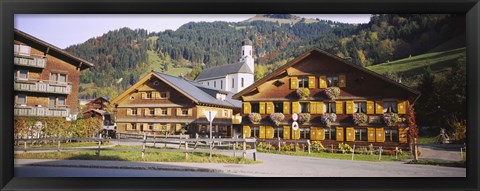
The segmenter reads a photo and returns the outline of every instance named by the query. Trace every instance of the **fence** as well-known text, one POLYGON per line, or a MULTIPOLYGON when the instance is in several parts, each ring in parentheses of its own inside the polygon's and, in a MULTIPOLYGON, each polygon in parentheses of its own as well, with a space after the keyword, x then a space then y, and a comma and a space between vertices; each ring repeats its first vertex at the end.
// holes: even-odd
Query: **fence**
MULTIPOLYGON (((207 152, 210 153, 210 159, 212 153, 232 153, 235 157, 237 151, 236 146, 240 143, 242 146, 241 152, 243 153, 243 158, 247 158, 247 154, 252 154, 255 161, 256 159, 256 139, 248 139, 224 138, 216 139, 198 138, 190 139, 187 135, 181 136, 153 136, 129 134, 123 134, 114 139, 106 138, 47 138, 25 139, 17 139, 14 141, 23 142, 23 149, 16 149, 16 151, 22 151, 26 152, 31 151, 52 151, 52 148, 29 148, 27 142, 33 142, 37 141, 42 142, 52 141, 57 142, 57 146, 56 151, 59 152, 63 150, 96 150, 96 155, 99 156, 102 150, 141 151, 142 158, 144 158, 146 152, 181 152, 185 153, 185 157, 188 158, 188 153, 203 153, 207 152), (117 141, 117 145, 121 142, 136 143, 141 143, 141 150, 137 149, 119 148, 112 148, 102 147, 102 142, 108 142, 111 141, 117 141), (71 148, 61 147, 61 143, 67 141, 83 141, 98 142, 98 147, 79 147, 71 148), (168 143, 178 145, 178 149, 167 149, 159 151, 158 149, 146 149, 147 144, 152 143, 155 148, 157 143, 164 143, 166 148, 168 143), (211 149, 203 149, 198 146, 212 145, 211 149), (254 147, 253 149, 247 149, 247 143, 253 143, 254 147), (221 149, 212 150, 216 147, 221 149)), ((102 135, 98 136, 102 137, 102 135)))

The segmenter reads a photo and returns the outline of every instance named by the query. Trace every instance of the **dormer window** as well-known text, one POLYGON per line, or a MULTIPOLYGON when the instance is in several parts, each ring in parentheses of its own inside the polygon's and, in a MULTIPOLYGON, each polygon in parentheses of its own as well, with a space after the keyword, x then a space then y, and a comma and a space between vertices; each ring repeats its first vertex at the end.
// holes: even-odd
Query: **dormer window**
POLYGON ((217 99, 223 101, 226 99, 226 94, 218 93, 217 92, 216 97, 217 99))

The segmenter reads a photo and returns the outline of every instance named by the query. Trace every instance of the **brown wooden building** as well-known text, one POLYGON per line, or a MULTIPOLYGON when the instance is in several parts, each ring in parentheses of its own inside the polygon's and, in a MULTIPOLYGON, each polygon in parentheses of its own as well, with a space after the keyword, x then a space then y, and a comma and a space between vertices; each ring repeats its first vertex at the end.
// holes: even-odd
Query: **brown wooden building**
POLYGON ((93 100, 86 104, 86 110, 106 110, 107 106, 106 104, 111 102, 109 97, 102 96, 93 100))
POLYGON ((338 143, 346 143, 350 145, 370 145, 407 146, 407 137, 408 125, 406 121, 407 110, 416 100, 419 96, 418 92, 362 67, 353 64, 338 57, 318 49, 312 49, 276 70, 232 97, 243 101, 242 116, 243 133, 248 137, 256 137, 260 139, 291 139, 295 138, 321 141, 325 145, 338 145, 338 143), (291 126, 293 122, 292 113, 308 113, 311 117, 303 123, 297 131, 293 132, 291 126), (331 87, 336 87, 340 89, 340 94, 335 98, 331 99, 325 94, 326 89, 336 89, 331 87), (276 125, 268 116, 273 113, 281 113, 285 118, 276 125), (398 120, 387 125, 383 118, 385 113, 398 116, 398 120), (261 117, 260 122, 252 123, 247 116, 251 113, 259 113, 261 117), (327 125, 321 116, 331 116, 336 114, 336 120, 327 125), (303 88, 309 90, 310 94, 303 99, 296 91, 303 88), (365 122, 354 123, 353 114, 367 117, 365 122))
POLYGON ((92 67, 93 64, 80 58, 74 56, 66 52, 59 48, 21 31, 14 29, 14 71, 15 69, 14 90, 15 94, 14 101, 14 116, 21 116, 61 117, 70 117, 78 113, 78 95, 80 71, 92 67))
POLYGON ((231 99, 232 93, 226 92, 220 90, 212 89, 199 83, 157 72, 152 71, 112 101, 115 107, 117 129, 117 133, 156 134, 162 135, 166 134, 180 134, 182 129, 188 130, 188 134, 195 136, 196 132, 200 135, 209 135, 209 123, 205 117, 204 111, 209 110, 216 110, 217 114, 213 122, 213 136, 229 137, 234 135, 233 124, 240 124, 241 116, 235 118, 234 113, 240 113, 241 101, 231 99))

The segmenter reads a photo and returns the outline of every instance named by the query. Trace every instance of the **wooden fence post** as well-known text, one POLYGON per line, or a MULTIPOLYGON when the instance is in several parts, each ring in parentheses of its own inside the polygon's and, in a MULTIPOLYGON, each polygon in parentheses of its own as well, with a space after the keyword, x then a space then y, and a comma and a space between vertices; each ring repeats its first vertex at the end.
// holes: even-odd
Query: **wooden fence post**
POLYGON ((24 151, 26 154, 27 150, 27 143, 28 142, 24 141, 24 151))
POLYGON ((310 156, 311 152, 311 145, 310 140, 307 140, 308 153, 310 156))
POLYGON ((395 147, 395 158, 398 159, 398 147, 395 147))
POLYGON ((350 160, 354 160, 355 148, 355 144, 354 144, 352 152, 352 159, 350 160))
POLYGON ((379 160, 381 160, 381 158, 383 150, 381 146, 379 148, 379 160))
POLYGON ((234 142, 233 147, 233 152, 234 150, 233 154, 233 157, 236 157, 236 148, 237 142, 234 142))
POLYGON ((156 147, 156 135, 154 134, 153 142, 153 146, 156 147))
POLYGON ((120 141, 121 135, 122 134, 118 133, 117 140, 117 146, 121 145, 120 144, 120 141))
POLYGON ((257 147, 255 143, 254 142, 254 146, 253 157, 254 161, 256 161, 256 153, 257 147))
POLYGON ((417 140, 418 139, 414 138, 414 160, 418 160, 418 151, 417 140))
POLYGON ((188 137, 186 137, 185 146, 185 159, 188 159, 189 155, 188 154, 188 140, 187 142, 188 137))
POLYGON ((246 139, 244 134, 243 137, 243 158, 246 158, 246 139))
POLYGON ((281 142, 280 137, 278 137, 278 150, 280 153, 281 149, 281 145, 280 140, 281 142))
POLYGON ((101 141, 102 134, 100 133, 99 137, 98 146, 96 154, 97 157, 101 156, 100 155, 101 141))
POLYGON ((60 152, 60 140, 58 140, 57 143, 57 152, 60 152))
POLYGON ((145 149, 146 139, 146 135, 145 133, 143 137, 142 150, 142 159, 144 159, 145 149))

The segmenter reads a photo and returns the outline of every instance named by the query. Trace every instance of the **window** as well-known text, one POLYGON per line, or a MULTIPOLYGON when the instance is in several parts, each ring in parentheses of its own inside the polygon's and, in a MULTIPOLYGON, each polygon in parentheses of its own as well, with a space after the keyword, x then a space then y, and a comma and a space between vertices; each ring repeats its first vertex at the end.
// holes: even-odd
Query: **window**
POLYGON ((236 87, 234 85, 235 80, 236 79, 232 78, 232 88, 236 87))
POLYGON ((135 98, 136 97, 132 96, 131 95, 130 100, 134 100, 135 98))
POLYGON ((132 110, 132 115, 138 115, 138 113, 137 108, 133 109, 132 110))
POLYGON ((153 123, 149 123, 148 125, 148 129, 152 131, 154 130, 154 124, 153 123))
POLYGON ((160 99, 167 99, 167 92, 160 92, 160 99))
POLYGON ((325 130, 325 139, 330 140, 336 140, 336 128, 334 127, 326 127, 325 130))
POLYGON ((214 81, 214 86, 216 89, 216 81, 214 81))
POLYGON ((355 129, 355 140, 358 141, 367 141, 367 129, 363 128, 359 129, 355 129))
POLYGON ((223 80, 220 80, 220 89, 223 89, 223 80))
POLYGON ((259 103, 251 103, 251 112, 254 113, 259 113, 259 103))
POLYGON ((153 116, 155 115, 155 109, 153 108, 149 108, 150 115, 153 116))
POLYGON ((222 110, 223 112, 223 117, 229 117, 229 111, 227 110, 222 110))
POLYGON ((252 127, 251 130, 251 136, 253 137, 257 137, 258 139, 259 135, 259 127, 252 127))
POLYGON ((357 113, 366 113, 366 102, 354 102, 354 112, 357 113))
POLYGON ((337 76, 328 76, 327 79, 327 87, 338 87, 339 85, 339 77, 337 76))
POLYGON ((152 92, 146 92, 146 99, 152 99, 152 92))
POLYGON ((161 115, 167 116, 165 115, 169 114, 167 113, 167 109, 166 108, 162 108, 161 111, 161 115))
POLYGON ((183 116, 187 116, 188 114, 188 109, 181 109, 182 114, 183 116))
POLYGON ((67 83, 67 74, 53 73, 51 73, 50 76, 50 82, 57 83, 67 83))
POLYGON ((244 78, 242 76, 241 81, 241 87, 244 87, 244 78))
POLYGON ((30 56, 31 48, 29 46, 21 45, 14 45, 14 54, 19 55, 21 55, 30 56))
POLYGON ((17 73, 15 73, 17 79, 20 80, 28 80, 28 70, 18 70, 17 73))
POLYGON ((300 139, 310 139, 310 128, 299 128, 300 132, 300 139))
POLYGON ((274 138, 279 138, 277 137, 283 138, 283 132, 284 134, 283 129, 283 127, 275 127, 274 130, 274 132, 277 132, 274 134, 274 138))
POLYGON ((299 77, 298 80, 299 88, 308 88, 308 77, 299 77))
POLYGON ((398 130, 394 129, 385 129, 385 141, 388 142, 398 142, 398 130))
POLYGON ((18 94, 17 97, 16 104, 26 104, 26 95, 24 94, 18 94))
POLYGON ((211 85, 209 84, 211 83, 207 82, 207 86, 211 85))
POLYGON ((136 130, 137 128, 137 124, 135 123, 131 123, 132 130, 136 130))
POLYGON ((50 108, 54 108, 60 106, 65 106, 66 104, 66 98, 62 96, 56 97, 52 97, 54 96, 50 97, 49 98, 49 106, 50 108))
POLYGON ((397 113, 397 102, 395 101, 384 101, 384 113, 390 112, 397 113))
POLYGON ((65 100, 66 102, 66 98, 64 97, 58 97, 57 100, 57 105, 60 106, 65 106, 66 105, 65 100))
POLYGON ((55 97, 49 97, 49 108, 54 108, 55 106, 55 101, 56 101, 55 97))
POLYGON ((283 113, 283 102, 275 102, 274 105, 274 112, 277 113, 283 113))
POLYGON ((329 102, 325 103, 326 108, 325 109, 326 113, 336 113, 336 103, 334 102, 329 102))
POLYGON ((308 102, 302 102, 304 103, 300 103, 300 109, 299 109, 301 113, 309 113, 310 111, 309 112, 310 107, 310 103, 308 102))

